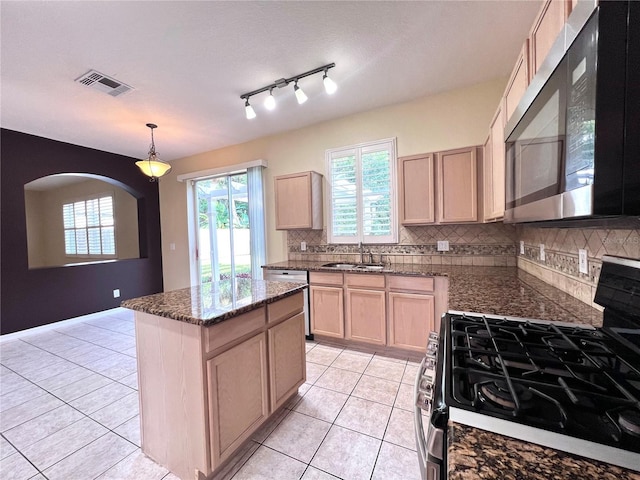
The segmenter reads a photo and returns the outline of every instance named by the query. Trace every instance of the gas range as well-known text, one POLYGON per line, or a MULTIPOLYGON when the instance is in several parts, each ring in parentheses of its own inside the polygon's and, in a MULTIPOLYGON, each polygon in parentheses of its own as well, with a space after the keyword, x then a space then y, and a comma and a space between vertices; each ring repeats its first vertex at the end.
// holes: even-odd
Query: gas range
POLYGON ((634 470, 640 472, 640 261, 605 256, 595 301, 605 307, 603 328, 557 322, 450 311, 443 317, 439 339, 431 337, 427 353, 416 382, 416 436, 425 479, 445 478, 446 436, 448 420, 634 470), (422 437, 421 414, 420 409, 430 414, 426 438, 422 437))

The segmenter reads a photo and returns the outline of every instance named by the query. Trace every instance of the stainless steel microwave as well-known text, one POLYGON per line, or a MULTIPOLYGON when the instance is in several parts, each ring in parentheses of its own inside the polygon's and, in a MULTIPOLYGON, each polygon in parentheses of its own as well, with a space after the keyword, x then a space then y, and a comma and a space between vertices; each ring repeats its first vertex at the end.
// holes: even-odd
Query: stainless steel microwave
POLYGON ((640 1, 600 1, 596 7, 592 0, 579 2, 505 129, 506 169, 506 188, 505 223, 559 220, 590 219, 597 217, 640 215, 640 1))

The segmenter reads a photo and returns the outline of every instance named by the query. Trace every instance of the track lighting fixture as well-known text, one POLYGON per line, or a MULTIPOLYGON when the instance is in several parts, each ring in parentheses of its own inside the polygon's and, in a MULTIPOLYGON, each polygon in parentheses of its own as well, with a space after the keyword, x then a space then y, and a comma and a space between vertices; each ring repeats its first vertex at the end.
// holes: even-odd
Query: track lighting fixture
POLYGON ((148 158, 135 162, 136 166, 146 175, 150 177, 150 181, 153 182, 170 172, 172 167, 168 163, 163 161, 159 158, 155 149, 153 130, 158 126, 149 122, 146 126, 151 129, 151 145, 148 154, 148 158))
POLYGON ((246 118, 248 119, 252 119, 256 117, 256 114, 253 108, 249 103, 248 97, 245 102, 245 110, 246 118))
POLYGON ((328 70, 336 66, 334 62, 289 78, 282 78, 277 80, 271 84, 261 88, 241 95, 240 98, 245 100, 245 112, 247 119, 252 119, 256 117, 256 113, 249 101, 250 97, 268 91, 269 94, 264 101, 265 108, 272 111, 276 106, 276 101, 272 91, 276 88, 283 88, 293 82, 294 84, 294 91, 298 104, 304 104, 308 99, 302 88, 298 86, 298 81, 303 78, 319 73, 324 72, 323 78, 323 82, 326 93, 333 94, 337 89, 337 85, 332 79, 328 77, 328 70))

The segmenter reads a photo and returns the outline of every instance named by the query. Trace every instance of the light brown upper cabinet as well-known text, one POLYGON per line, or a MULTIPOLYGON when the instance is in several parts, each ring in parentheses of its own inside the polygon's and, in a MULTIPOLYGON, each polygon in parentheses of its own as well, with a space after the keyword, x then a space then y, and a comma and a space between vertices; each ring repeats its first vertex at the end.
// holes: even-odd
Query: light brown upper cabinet
POLYGON ((434 167, 433 154, 424 154, 402 157, 398 158, 399 196, 399 213, 400 223, 404 225, 421 225, 435 222, 434 167))
POLYGON ((437 190, 438 194, 438 223, 447 223, 474 222, 478 221, 477 153, 478 147, 464 148, 436 153, 437 190))
POLYGON ((484 182, 484 221, 498 220, 504 217, 505 201, 505 148, 504 129, 505 125, 504 110, 501 105, 496 112, 491 123, 490 129, 490 133, 488 141, 489 147, 488 152, 485 148, 483 184, 484 182))
POLYGON ((275 179, 276 230, 308 229, 322 229, 323 225, 322 198, 322 175, 316 172, 310 171, 274 177, 275 179))
POLYGON ((545 0, 535 20, 529 37, 530 47, 530 68, 531 66, 530 79, 536 74, 561 30, 571 10, 572 0, 545 0))
POLYGON ((529 73, 529 41, 526 39, 519 55, 506 87, 504 98, 505 119, 508 121, 514 112, 520 100, 528 87, 530 78, 529 73))

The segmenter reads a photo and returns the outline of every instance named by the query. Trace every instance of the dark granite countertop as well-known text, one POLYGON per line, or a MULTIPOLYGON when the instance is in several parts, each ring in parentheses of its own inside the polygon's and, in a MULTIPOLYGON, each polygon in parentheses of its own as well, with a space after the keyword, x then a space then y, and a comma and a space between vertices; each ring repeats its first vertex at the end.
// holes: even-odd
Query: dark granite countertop
POLYGON ((448 480, 469 480, 473 479, 494 480, 640 480, 640 474, 623 468, 578 456, 456 423, 450 422, 448 441, 448 480))
POLYGON ((193 287, 126 300, 122 302, 121 306, 130 309, 194 324, 206 326, 215 324, 260 307, 296 293, 307 287, 307 283, 271 281, 237 278, 239 279, 209 283, 193 287))
MULTIPOLYGON (((449 280, 449 309, 461 311, 513 316, 563 322, 580 323, 596 326, 602 326, 602 313, 581 301, 553 287, 533 276, 515 267, 454 266, 448 265, 390 264, 381 272, 354 270, 359 273, 434 276, 447 276, 449 280)), ((353 269, 336 269, 321 266, 326 262, 288 261, 266 265, 262 268, 281 270, 299 270, 344 272, 353 273, 353 269)))

